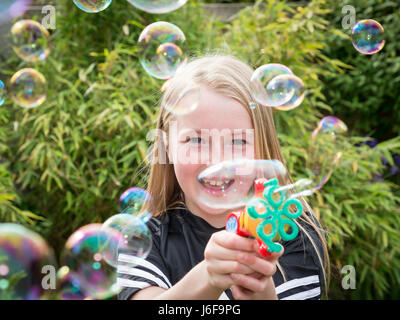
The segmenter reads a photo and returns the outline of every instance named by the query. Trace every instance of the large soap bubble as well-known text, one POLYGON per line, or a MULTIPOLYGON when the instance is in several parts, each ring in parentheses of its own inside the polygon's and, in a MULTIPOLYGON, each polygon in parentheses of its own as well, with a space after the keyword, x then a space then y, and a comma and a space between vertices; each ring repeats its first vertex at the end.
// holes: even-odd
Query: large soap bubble
POLYGON ((233 209, 243 207, 253 196, 256 188, 255 181, 260 178, 270 179, 277 178, 280 186, 282 186, 290 184, 289 176, 285 167, 279 160, 259 160, 237 159, 222 162, 207 168, 200 173, 197 180, 200 184, 198 195, 198 199, 209 208, 222 209, 233 209))
POLYGON ((116 273, 114 267, 110 266, 108 261, 110 261, 117 251, 119 244, 123 241, 122 234, 112 229, 106 229, 102 228, 102 224, 90 224, 80 228, 69 237, 66 243, 61 257, 62 265, 68 267, 71 273, 70 277, 76 282, 74 284, 76 292, 81 292, 80 295, 90 298, 97 299, 107 299, 119 293, 121 289, 116 280, 116 273))
POLYGON ((152 241, 150 232, 146 225, 140 218, 127 214, 118 214, 111 217, 104 222, 102 229, 106 231, 112 229, 121 234, 118 246, 114 252, 111 252, 111 255, 105 257, 107 262, 113 267, 117 267, 118 263, 118 255, 123 254, 144 259, 145 259, 151 249, 152 241))
POLYGON ((322 119, 315 130, 313 131, 311 145, 309 152, 309 157, 307 165, 310 177, 313 181, 313 190, 320 190, 327 182, 330 178, 334 169, 339 163, 339 161, 343 153, 340 142, 347 131, 347 127, 345 123, 339 119, 333 116, 327 116, 322 119))
POLYGON ((363 54, 371 55, 381 51, 384 46, 385 42, 384 37, 384 29, 377 21, 368 19, 357 22, 359 23, 355 24, 352 30, 352 40, 354 48, 359 52, 363 54))
POLYGON ((11 36, 13 44, 13 48, 16 54, 22 59, 29 62, 35 62, 46 59, 50 51, 48 43, 48 39, 50 35, 48 31, 39 23, 33 20, 20 20, 13 25, 11 29, 11 36))
POLYGON ((139 57, 141 65, 149 75, 156 78, 165 80, 174 76, 177 70, 186 60, 184 44, 186 40, 185 36, 181 29, 173 24, 166 22, 161 21, 148 25, 142 32, 139 37, 138 44, 139 57))
POLYGON ((42 104, 46 100, 47 94, 47 83, 45 77, 41 73, 34 69, 27 68, 19 71, 13 75, 10 81, 10 90, 13 100, 19 105, 25 108, 34 108, 42 104))
POLYGON ((163 1, 157 0, 127 0, 128 2, 137 8, 143 11, 155 14, 159 14, 166 13, 173 11, 179 8, 184 5, 187 1, 188 0, 161 0, 163 1))
POLYGON ((48 293, 43 287, 42 281, 44 276, 42 271, 45 266, 56 268, 57 264, 53 251, 42 237, 36 233, 20 225, 11 223, 0 223, 0 300, 33 300, 46 298, 48 293))

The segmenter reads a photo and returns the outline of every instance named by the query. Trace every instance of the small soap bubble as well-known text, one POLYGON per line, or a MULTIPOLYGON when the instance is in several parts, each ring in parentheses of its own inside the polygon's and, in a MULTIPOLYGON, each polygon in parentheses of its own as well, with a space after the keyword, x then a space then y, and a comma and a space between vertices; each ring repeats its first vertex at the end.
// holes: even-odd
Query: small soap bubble
POLYGON ((35 21, 31 20, 20 20, 13 25, 11 29, 11 36, 13 44, 13 48, 18 57, 26 61, 31 62, 35 62, 46 59, 50 53, 50 49, 48 43, 48 39, 50 35, 48 31, 39 23, 35 21))
POLYGON ((102 224, 90 224, 80 228, 69 237, 65 245, 61 258, 62 265, 68 267, 71 273, 70 277, 74 280, 75 290, 79 290, 84 297, 95 299, 107 299, 119 293, 121 289, 117 283, 117 276, 114 268, 108 263, 117 252, 119 244, 123 239, 121 234, 113 229, 106 229, 102 228, 102 224))
POLYGON ((48 293, 42 285, 42 281, 43 277, 42 268, 48 265, 57 267, 55 256, 52 249, 40 235, 20 225, 12 223, 0 223, 0 300, 30 300, 45 299, 48 293))
POLYGON ((250 82, 251 91, 254 98, 257 102, 264 106, 275 107, 283 104, 287 102, 292 98, 294 91, 290 88, 278 87, 273 90, 274 86, 268 86, 271 81, 276 77, 282 75, 293 75, 293 72, 287 67, 283 65, 279 64, 266 64, 256 69, 253 73, 250 82))
POLYGON ((140 217, 142 219, 146 222, 151 218, 153 209, 153 201, 151 196, 146 190, 136 187, 132 187, 134 188, 130 188, 123 192, 119 199, 119 209, 121 213, 129 214, 140 217))
POLYGON ((164 1, 156 0, 127 0, 128 2, 137 8, 141 10, 149 13, 158 14, 167 13, 175 10, 183 6, 187 1, 188 0, 162 0, 164 1))
POLYGON ((34 69, 28 68, 19 71, 13 75, 10 81, 10 89, 11 95, 14 101, 19 105, 25 108, 34 108, 41 105, 46 99, 47 93, 47 83, 45 77, 39 72, 34 69))
POLYGON ((343 153, 341 146, 341 141, 347 131, 347 127, 345 123, 337 117, 331 116, 322 118, 315 130, 313 131, 307 166, 310 178, 313 180, 312 190, 320 190, 329 180, 334 170, 338 165, 343 153))
POLYGON ((291 93, 291 98, 286 102, 276 107, 277 110, 286 111, 292 110, 297 107, 303 102, 305 94, 303 81, 296 76, 292 75, 280 75, 271 80, 267 86, 267 90, 271 90, 274 88, 278 88, 278 90, 284 90, 291 93))
POLYGON ((97 13, 102 11, 108 8, 112 2, 112 0, 73 0, 74 4, 80 9, 88 13, 97 13))
POLYGON ((0 105, 1 107, 4 103, 6 99, 6 93, 7 95, 6 88, 4 82, 0 80, 0 105))
POLYGON ((186 39, 184 33, 176 26, 167 22, 159 21, 147 26, 142 32, 139 38, 138 43, 139 59, 142 66, 149 75, 156 78, 164 80, 168 79, 174 76, 177 70, 186 60, 185 47, 184 47, 186 39))
POLYGON ((355 24, 352 30, 352 42, 355 49, 362 54, 371 55, 381 51, 385 44, 384 35, 384 29, 380 23, 374 20, 370 19, 360 20, 357 24, 355 24))

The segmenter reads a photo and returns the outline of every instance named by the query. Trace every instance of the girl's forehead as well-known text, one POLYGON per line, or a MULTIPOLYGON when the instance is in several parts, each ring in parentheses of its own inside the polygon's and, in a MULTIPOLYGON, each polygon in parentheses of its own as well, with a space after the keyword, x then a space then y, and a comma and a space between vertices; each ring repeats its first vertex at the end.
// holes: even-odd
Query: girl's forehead
POLYGON ((179 128, 208 129, 253 129, 252 120, 244 105, 234 98, 228 97, 214 90, 206 88, 202 88, 198 96, 190 96, 185 99, 195 99, 199 101, 188 101, 188 103, 196 103, 197 107, 191 112, 173 117, 177 122, 179 128))

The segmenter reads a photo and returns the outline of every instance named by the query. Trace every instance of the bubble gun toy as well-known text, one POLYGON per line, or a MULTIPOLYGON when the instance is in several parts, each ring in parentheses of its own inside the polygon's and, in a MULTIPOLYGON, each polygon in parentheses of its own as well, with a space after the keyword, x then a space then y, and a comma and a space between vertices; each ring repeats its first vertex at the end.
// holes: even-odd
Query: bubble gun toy
POLYGON ((294 239, 298 233, 298 228, 296 224, 293 220, 299 217, 303 211, 303 207, 301 203, 298 199, 288 199, 284 191, 280 190, 276 191, 280 187, 276 178, 268 180, 264 178, 260 178, 255 181, 255 194, 242 210, 232 211, 228 216, 226 222, 226 230, 237 234, 241 236, 256 238, 260 246, 259 251, 260 255, 266 257, 270 256, 273 252, 280 252, 282 247, 279 243, 273 242, 281 238, 286 241, 294 239), (292 204, 296 207, 297 211, 293 213, 288 210, 292 204), (290 226, 292 231, 289 235, 287 232, 290 226), (278 200, 272 194, 280 195, 278 200))

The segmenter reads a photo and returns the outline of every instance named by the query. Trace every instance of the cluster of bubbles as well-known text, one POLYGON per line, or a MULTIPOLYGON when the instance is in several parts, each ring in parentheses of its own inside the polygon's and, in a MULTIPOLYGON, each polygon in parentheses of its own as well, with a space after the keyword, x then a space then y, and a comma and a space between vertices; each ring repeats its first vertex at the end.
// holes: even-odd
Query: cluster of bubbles
POLYGON ((151 250, 152 244, 151 234, 146 224, 151 216, 152 204, 151 196, 145 190, 138 188, 130 188, 122 194, 119 200, 121 213, 111 216, 103 224, 95 223, 83 226, 71 234, 67 240, 60 256, 60 267, 57 272, 55 293, 49 294, 53 290, 46 290, 43 284, 43 268, 47 266, 57 268, 56 260, 53 250, 40 235, 20 225, 11 223, 0 223, 0 299, 20 299, 25 300, 48 299, 78 300, 107 299, 119 293, 121 289, 117 276, 121 272, 119 278, 124 279, 126 271, 135 266, 140 259, 145 259, 151 250))
POLYGON ((299 106, 303 101, 305 94, 303 81, 293 74, 293 73, 288 67, 281 64, 268 64, 258 67, 253 73, 250 82, 251 91, 254 99, 263 106, 276 108, 277 110, 286 111, 291 110, 299 106))
MULTIPOLYGON (((15 73, 11 78, 8 89, 5 85, 4 82, 0 81, 0 107, 6 100, 8 94, 14 102, 20 106, 26 108, 34 108, 43 104, 47 97, 47 82, 43 74, 33 68, 23 68, 15 73)), ((27 63, 34 63, 45 60, 48 56, 50 52, 49 41, 50 33, 39 23, 32 20, 20 20, 13 25, 10 32, 14 51, 18 57, 27 63)))
POLYGON ((357 24, 355 24, 352 30, 352 42, 355 49, 359 52, 363 54, 370 55, 374 54, 382 50, 384 46, 385 42, 384 37, 384 29, 380 23, 374 20, 370 19, 360 20, 357 24))

